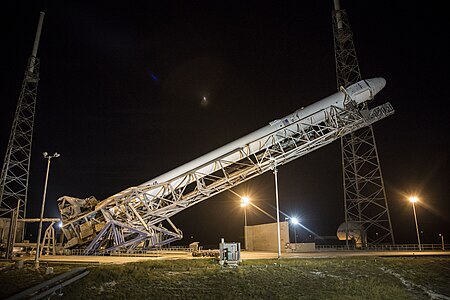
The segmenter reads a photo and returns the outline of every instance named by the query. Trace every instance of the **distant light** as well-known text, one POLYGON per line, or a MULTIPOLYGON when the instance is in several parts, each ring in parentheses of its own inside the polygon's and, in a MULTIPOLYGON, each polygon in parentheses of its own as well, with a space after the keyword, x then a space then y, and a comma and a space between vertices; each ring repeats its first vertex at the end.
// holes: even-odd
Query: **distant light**
POLYGON ((208 105, 208 101, 206 96, 203 96, 202 100, 201 101, 201 105, 205 107, 206 106, 208 105))
POLYGON ((418 202, 419 198, 418 200, 418 197, 414 196, 410 196, 412 197, 409 197, 409 201, 413 203, 418 202))
POLYGON ((292 217, 291 219, 291 223, 295 225, 298 225, 299 224, 299 220, 295 217, 292 217))
POLYGON ((150 73, 152 80, 157 81, 158 81, 158 77, 154 74, 151 72, 150 73))
POLYGON ((63 223, 61 221, 58 223, 58 227, 61 228, 63 227, 63 223))

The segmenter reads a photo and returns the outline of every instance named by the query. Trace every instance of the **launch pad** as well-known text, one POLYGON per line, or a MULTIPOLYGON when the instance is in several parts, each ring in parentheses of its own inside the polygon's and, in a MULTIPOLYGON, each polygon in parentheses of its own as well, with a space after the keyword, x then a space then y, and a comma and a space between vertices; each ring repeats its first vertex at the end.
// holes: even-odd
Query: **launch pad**
POLYGON ((135 187, 129 188, 101 201, 94 198, 81 199, 65 196, 58 200, 62 223, 62 229, 68 241, 66 248, 83 248, 85 254, 95 254, 114 250, 129 251, 140 248, 146 249, 163 246, 182 238, 183 234, 169 218, 174 215, 198 203, 262 174, 312 152, 352 132, 376 122, 394 113, 392 106, 388 102, 363 113, 357 109, 359 104, 369 101, 385 86, 385 80, 380 77, 361 81, 280 119, 274 120, 264 127, 147 182, 135 187))

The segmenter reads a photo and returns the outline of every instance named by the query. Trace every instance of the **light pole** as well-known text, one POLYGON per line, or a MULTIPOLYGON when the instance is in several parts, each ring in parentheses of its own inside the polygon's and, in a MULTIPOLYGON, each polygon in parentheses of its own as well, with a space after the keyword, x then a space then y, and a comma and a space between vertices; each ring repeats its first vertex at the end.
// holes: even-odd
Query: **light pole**
POLYGON ((44 188, 42 204, 41 209, 39 225, 36 251, 35 260, 34 264, 36 269, 39 268, 40 245, 40 241, 41 237, 42 229, 43 218, 45 205, 46 196, 48 180, 51 159, 59 157, 61 155, 56 152, 52 155, 48 155, 48 153, 44 151, 43 156, 48 160, 47 167, 46 176, 44 188))
POLYGON ((247 214, 246 212, 248 204, 250 204, 250 198, 245 196, 241 198, 241 207, 244 207, 244 226, 247 226, 247 214))
POLYGON ((246 239, 247 233, 246 235, 247 229, 247 207, 249 203, 250 205, 250 198, 245 196, 243 197, 241 197, 241 207, 244 207, 244 249, 248 249, 245 247, 247 246, 246 239))
POLYGON ((281 257, 281 244, 280 229, 279 210, 279 204, 278 185, 278 181, 277 174, 278 172, 277 167, 275 159, 273 165, 273 170, 275 182, 275 186, 276 206, 276 210, 277 228, 277 232, 278 252, 278 259, 282 258, 281 257))
POLYGON ((444 235, 443 234, 439 234, 440 238, 441 236, 442 250, 445 250, 444 237, 444 235))
POLYGON ((421 251, 421 245, 419 232, 417 218, 415 206, 415 204, 418 200, 418 197, 414 196, 410 196, 412 197, 409 197, 409 201, 412 203, 414 216, 416 229, 417 237, 418 241, 419 251, 421 251))
POLYGON ((299 221, 296 217, 292 217, 291 220, 291 222, 294 226, 294 241, 295 245, 297 243, 296 234, 296 228, 299 223, 299 221))

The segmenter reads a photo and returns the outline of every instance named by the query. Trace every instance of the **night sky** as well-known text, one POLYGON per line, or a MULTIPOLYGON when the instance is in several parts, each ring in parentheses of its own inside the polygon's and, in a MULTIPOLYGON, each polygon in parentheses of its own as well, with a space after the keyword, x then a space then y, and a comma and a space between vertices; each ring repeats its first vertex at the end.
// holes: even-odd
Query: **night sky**
MULTIPOLYGON (((333 0, 325 1, 148 1, 127 3, 122 1, 11 1, 3 5, 1 93, 0 126, 0 153, 3 160, 26 64, 31 52, 40 11, 46 12, 38 55, 41 64, 29 186, 28 217, 38 217, 44 185, 46 162, 41 153, 58 151, 62 157, 52 161, 45 217, 58 217, 56 201, 62 195, 84 198, 92 195, 101 200, 128 187, 138 185, 238 138, 336 91, 335 65, 331 15, 333 0), (203 96, 207 98, 207 105, 202 105, 203 96)), ((414 192, 422 201, 417 207, 422 243, 440 243, 439 232, 450 239, 449 122, 447 110, 449 106, 448 39, 449 18, 437 4, 410 5, 410 1, 355 1, 341 1, 341 8, 347 9, 363 78, 384 77, 388 85, 375 99, 373 106, 390 101, 396 111, 394 115, 376 123, 374 127, 395 237, 397 243, 416 243, 412 206, 405 198, 414 192)), ((279 168, 280 209, 289 215, 298 216, 303 224, 319 235, 333 236, 344 217, 340 142, 332 144, 279 168)), ((238 198, 228 191, 173 216, 172 221, 185 233, 180 245, 199 240, 204 245, 217 245, 221 237, 231 241, 241 241, 244 215, 238 198)), ((267 173, 235 188, 236 193, 249 195, 255 204, 274 215, 275 198, 273 174, 267 173)), ((254 209, 248 209, 248 225, 270 222, 269 218, 254 209)), ((307 233, 300 230, 300 240, 307 239, 307 233)))

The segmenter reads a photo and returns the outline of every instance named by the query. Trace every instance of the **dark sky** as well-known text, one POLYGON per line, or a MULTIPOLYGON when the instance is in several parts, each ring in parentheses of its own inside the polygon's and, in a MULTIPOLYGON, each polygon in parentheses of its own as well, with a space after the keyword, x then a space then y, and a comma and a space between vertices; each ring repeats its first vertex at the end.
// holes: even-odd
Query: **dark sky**
MULTIPOLYGON (((121 1, 10 1, 3 10, 2 45, 0 152, 3 159, 27 60, 30 55, 40 10, 46 12, 38 56, 41 62, 40 80, 34 131, 28 206, 28 217, 38 217, 47 164, 41 153, 58 151, 62 156, 52 163, 45 216, 58 216, 56 199, 64 195, 82 198, 94 195, 100 200, 130 186, 135 186, 215 149, 336 91, 334 51, 331 20, 332 0, 326 1, 133 1, 131 5, 121 1), (208 98, 208 106, 201 106, 203 96, 208 98)), ((363 78, 384 77, 388 86, 376 97, 373 106, 389 101, 397 111, 394 115, 375 124, 374 129, 397 243, 415 243, 416 239, 411 205, 405 200, 405 196, 415 192, 424 202, 417 207, 423 243, 438 243, 441 231, 450 239, 449 169, 448 72, 449 67, 447 42, 449 23, 443 7, 411 4, 407 1, 341 1, 341 7, 347 9, 363 78)), ((307 227, 321 235, 334 235, 344 216, 340 143, 335 143, 282 167, 279 171, 280 209, 286 213, 299 216, 307 227)), ((231 241, 242 238, 243 212, 236 197, 226 192, 174 216, 173 221, 186 235, 181 244, 196 240, 207 245, 217 243, 222 236, 231 241)), ((273 175, 268 173, 235 188, 239 194, 250 194, 255 204, 273 214, 275 205, 273 175)), ((270 222, 268 218, 255 210, 248 209, 249 225, 270 222)))

